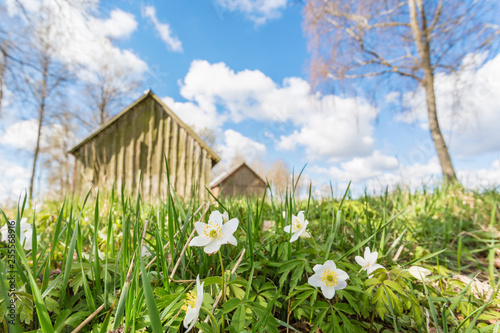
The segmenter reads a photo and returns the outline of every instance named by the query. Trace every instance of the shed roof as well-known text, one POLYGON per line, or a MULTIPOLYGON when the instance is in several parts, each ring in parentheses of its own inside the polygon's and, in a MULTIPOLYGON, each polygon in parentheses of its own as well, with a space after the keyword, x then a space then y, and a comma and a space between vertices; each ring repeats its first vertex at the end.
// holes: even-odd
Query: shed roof
POLYGON ((186 124, 171 110, 167 107, 163 101, 154 94, 151 90, 147 90, 145 93, 131 104, 123 109, 123 110, 111 118, 88 136, 78 144, 69 151, 69 153, 73 154, 79 150, 83 145, 90 141, 100 133, 115 122, 124 115, 149 97, 156 101, 169 116, 183 128, 204 148, 215 163, 220 162, 220 157, 186 124))
POLYGON ((215 178, 210 184, 210 188, 213 188, 217 186, 232 175, 241 168, 245 166, 247 168, 260 180, 262 181, 265 186, 266 183, 260 175, 259 175, 251 168, 244 162, 240 163, 235 166, 224 172, 215 178))

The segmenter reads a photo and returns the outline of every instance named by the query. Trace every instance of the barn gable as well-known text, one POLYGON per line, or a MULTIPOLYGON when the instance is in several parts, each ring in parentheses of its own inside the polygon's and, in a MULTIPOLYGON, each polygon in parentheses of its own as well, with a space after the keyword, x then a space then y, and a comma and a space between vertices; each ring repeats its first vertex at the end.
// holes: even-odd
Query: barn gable
POLYGON ((266 187, 266 182, 252 169, 244 162, 223 173, 214 179, 210 184, 211 191, 216 197, 222 193, 227 196, 237 196, 241 195, 248 196, 262 196, 266 187))
POLYGON ((124 187, 128 192, 135 192, 140 187, 143 197, 152 198, 166 194, 167 184, 164 155, 167 159, 171 185, 182 198, 191 195, 192 188, 196 185, 200 196, 204 198, 211 174, 211 169, 220 159, 193 130, 185 124, 150 90, 146 93, 87 137, 70 151, 76 158, 74 181, 74 188, 77 193, 83 193, 92 187, 104 187, 110 189, 114 182, 118 188, 124 187))

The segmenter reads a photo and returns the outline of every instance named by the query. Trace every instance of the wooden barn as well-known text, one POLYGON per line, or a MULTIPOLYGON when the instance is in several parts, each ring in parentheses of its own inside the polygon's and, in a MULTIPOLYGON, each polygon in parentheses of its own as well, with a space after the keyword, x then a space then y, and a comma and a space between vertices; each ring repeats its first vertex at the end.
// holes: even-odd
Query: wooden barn
POLYGON ((262 196, 266 189, 266 182, 253 170, 244 162, 239 164, 223 173, 214 179, 210 184, 211 191, 214 196, 218 197, 222 194, 226 196, 236 197, 237 196, 262 196))
POLYGON ((76 159, 73 185, 76 193, 84 195, 91 187, 111 189, 113 182, 118 190, 123 186, 130 193, 136 193, 139 187, 144 198, 164 197, 167 192, 167 178, 164 155, 168 162, 171 185, 180 197, 189 197, 195 187, 202 199, 207 197, 206 188, 210 182, 212 168, 220 159, 195 132, 184 123, 150 90, 104 124, 71 150, 76 159))

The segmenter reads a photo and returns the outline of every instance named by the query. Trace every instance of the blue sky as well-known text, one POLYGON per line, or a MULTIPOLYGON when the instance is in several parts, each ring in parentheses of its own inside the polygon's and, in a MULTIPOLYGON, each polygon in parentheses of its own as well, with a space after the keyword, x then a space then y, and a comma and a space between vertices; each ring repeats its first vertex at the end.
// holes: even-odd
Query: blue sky
MULTIPOLYGON (((386 83, 377 86, 376 100, 350 97, 340 91, 317 93, 312 90, 308 80, 308 54, 307 40, 303 31, 302 5, 300 1, 280 0, 222 0, 144 1, 118 0, 99 3, 90 2, 91 8, 59 8, 57 22, 64 31, 73 31, 71 42, 61 42, 59 59, 69 64, 81 63, 86 70, 75 73, 82 81, 91 80, 92 72, 99 71, 100 51, 113 56, 112 64, 142 81, 142 88, 128 98, 130 103, 149 87, 187 123, 197 129, 210 128, 217 136, 217 148, 223 158, 220 169, 229 164, 236 154, 242 154, 250 164, 258 164, 262 172, 278 159, 284 160, 290 168, 300 169, 307 163, 305 179, 312 182, 319 196, 330 180, 341 189, 352 179, 358 191, 365 187, 374 190, 403 183, 414 186, 439 178, 440 170, 426 122, 423 92, 419 89, 403 91, 392 90, 398 84, 386 83)), ((453 105, 451 89, 458 78, 442 74, 436 76, 436 80, 440 118, 456 169, 462 181, 471 186, 498 186, 500 182, 500 134, 496 127, 500 122, 500 55, 490 53, 484 66, 460 75, 466 84, 460 86, 464 104, 458 108, 453 105)), ((26 111, 20 112, 18 102, 12 94, 4 103, 7 111, 0 126, 0 159, 3 163, 0 200, 11 198, 28 183, 30 164, 30 150, 33 146, 33 115, 26 111), (10 159, 13 153, 19 158, 10 159)), ((10 19, 20 20, 13 0, 3 0, 10 19)), ((28 12, 34 15, 42 2, 38 0, 21 0, 28 12)), ((352 83, 350 88, 362 90, 374 85, 352 83)), ((43 0, 44 5, 54 9, 54 0, 43 0)))

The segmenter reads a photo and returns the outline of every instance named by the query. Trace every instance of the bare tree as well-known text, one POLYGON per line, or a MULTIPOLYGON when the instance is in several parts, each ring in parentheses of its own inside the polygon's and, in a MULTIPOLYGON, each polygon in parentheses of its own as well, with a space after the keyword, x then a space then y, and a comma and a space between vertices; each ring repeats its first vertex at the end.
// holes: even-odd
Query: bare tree
POLYGON ((80 117, 80 121, 90 129, 103 125, 112 115, 113 110, 120 109, 124 104, 127 98, 130 99, 130 93, 139 88, 141 83, 139 79, 132 77, 122 66, 116 66, 116 62, 111 52, 107 52, 104 59, 96 59, 100 69, 93 74, 93 79, 86 83, 85 88, 85 102, 91 110, 92 116, 92 122, 85 121, 85 119, 80 117))
POLYGON ((284 161, 280 159, 274 162, 272 166, 269 169, 267 173, 267 178, 271 184, 274 191, 278 196, 284 196, 286 192, 287 187, 291 185, 291 175, 290 171, 288 167, 284 161))
POLYGON ((55 60, 55 46, 53 42, 54 34, 51 25, 50 11, 46 11, 42 8, 40 15, 36 21, 26 27, 23 53, 19 71, 21 76, 28 103, 32 105, 36 114, 37 124, 37 137, 33 155, 33 159, 29 189, 30 202, 33 197, 34 191, 34 182, 36 174, 38 160, 41 152, 42 130, 46 124, 51 112, 56 109, 56 105, 60 99, 59 90, 61 86, 69 77, 69 73, 66 67, 59 62, 55 60))
POLYGON ((316 0, 308 0, 305 9, 305 29, 308 33, 313 55, 311 65, 311 76, 314 81, 340 80, 377 77, 391 77, 396 76, 413 81, 424 88, 430 131, 441 166, 445 181, 456 181, 457 177, 439 124, 435 92, 435 74, 441 72, 449 73, 461 70, 466 56, 485 50, 492 45, 493 40, 500 30, 494 23, 498 16, 497 2, 488 0, 475 1, 443 0, 316 0))
POLYGON ((62 104, 61 110, 53 115, 51 120, 52 124, 50 132, 47 136, 47 140, 50 144, 42 148, 41 151, 47 157, 44 161, 43 166, 46 171, 48 169, 47 182, 54 198, 59 198, 70 189, 73 165, 70 154, 66 153, 72 148, 75 143, 76 137, 75 135, 77 127, 75 123, 75 118, 72 112, 69 112, 62 104))

